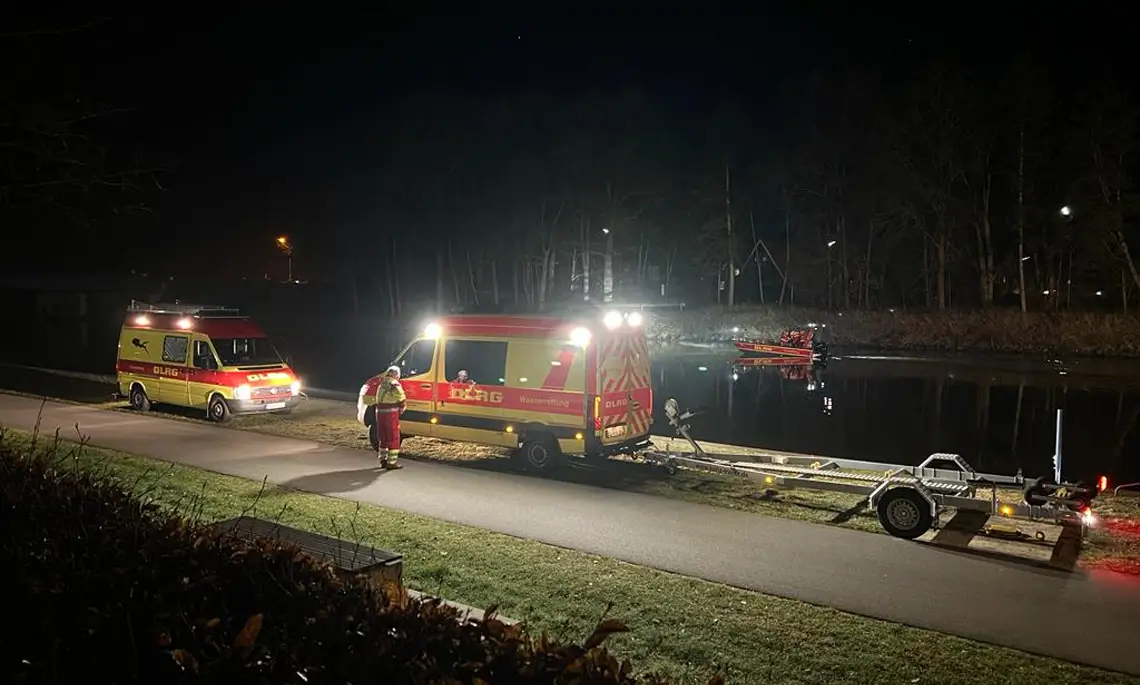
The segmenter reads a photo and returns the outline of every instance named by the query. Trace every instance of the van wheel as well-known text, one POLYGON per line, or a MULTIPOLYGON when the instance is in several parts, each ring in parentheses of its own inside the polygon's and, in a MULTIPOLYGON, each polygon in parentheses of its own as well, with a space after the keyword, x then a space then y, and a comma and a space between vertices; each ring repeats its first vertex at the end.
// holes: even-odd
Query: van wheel
POLYGON ((373 451, 378 451, 380 446, 378 425, 374 421, 368 425, 368 429, 369 443, 373 451))
POLYGON ((210 399, 207 410, 209 419, 214 422, 219 423, 223 423, 228 422, 231 418, 231 413, 224 399, 219 395, 215 394, 210 399))
POLYGON ((132 386, 129 395, 129 399, 131 408, 137 411, 144 412, 150 411, 151 407, 151 403, 146 393, 141 386, 136 384, 132 386))
POLYGON ((562 457, 558 444, 550 435, 540 434, 524 437, 519 453, 525 468, 538 472, 550 472, 557 468, 562 457))

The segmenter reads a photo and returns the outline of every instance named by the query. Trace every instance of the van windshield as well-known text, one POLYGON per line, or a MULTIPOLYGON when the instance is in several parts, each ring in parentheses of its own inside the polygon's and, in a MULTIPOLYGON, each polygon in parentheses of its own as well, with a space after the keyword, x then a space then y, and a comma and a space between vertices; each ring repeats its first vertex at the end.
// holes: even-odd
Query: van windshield
POLYGON ((279 364, 283 363, 280 355, 267 337, 255 338, 215 338, 211 340, 223 366, 241 366, 279 364))

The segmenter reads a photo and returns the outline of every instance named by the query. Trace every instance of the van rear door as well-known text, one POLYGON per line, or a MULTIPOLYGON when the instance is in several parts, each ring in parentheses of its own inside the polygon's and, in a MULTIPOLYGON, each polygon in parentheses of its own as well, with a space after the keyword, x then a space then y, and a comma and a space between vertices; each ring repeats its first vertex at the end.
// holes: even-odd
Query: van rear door
POLYGON ((623 329, 605 334, 598 342, 598 395, 595 401, 595 426, 601 445, 613 445, 646 435, 650 432, 652 421, 652 408, 651 369, 647 343, 640 329, 623 329))

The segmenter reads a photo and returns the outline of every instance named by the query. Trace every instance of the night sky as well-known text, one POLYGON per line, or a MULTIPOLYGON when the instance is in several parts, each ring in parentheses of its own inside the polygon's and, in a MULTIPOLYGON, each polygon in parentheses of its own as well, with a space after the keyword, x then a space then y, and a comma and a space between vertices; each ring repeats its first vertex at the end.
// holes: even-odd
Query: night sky
MULTIPOLYGON (((669 12, 660 10, 565 12, 514 9, 449 11, 440 6, 419 17, 404 7, 367 10, 329 2, 310 12, 262 3, 237 3, 222 11, 191 6, 182 11, 156 6, 144 11, 91 10, 10 19, 9 32, 97 23, 93 28, 62 37, 6 38, 8 54, 37 54, 14 69, 44 92, 76 93, 138 108, 114 122, 113 139, 142 147, 156 165, 174 168, 160 177, 164 192, 149 200, 155 213, 128 225, 113 222, 82 230, 74 242, 82 256, 62 257, 50 246, 73 229, 26 238, 39 246, 3 260, 8 268, 71 270, 96 262, 95 270, 158 267, 157 250, 166 256, 164 266, 189 272, 201 267, 206 254, 228 253, 230 266, 274 257, 260 248, 282 231, 301 238, 361 228, 334 206, 348 201, 358 215, 368 203, 351 179, 376 172, 398 103, 419 88, 452 91, 474 98, 537 90, 568 96, 638 87, 664 100, 678 117, 696 117, 727 98, 744 105, 758 128, 784 125, 779 93, 815 69, 847 65, 870 66, 902 84, 911 70, 932 59, 973 65, 982 71, 1026 52, 1077 80, 1084 69, 1104 71, 1129 66, 1125 41, 1112 37, 1128 22, 1094 10, 1095 3, 991 3, 968 9, 968 3, 825 3, 785 2, 734 11, 669 12)), ((454 112, 456 125, 462 127, 464 112, 454 112)))

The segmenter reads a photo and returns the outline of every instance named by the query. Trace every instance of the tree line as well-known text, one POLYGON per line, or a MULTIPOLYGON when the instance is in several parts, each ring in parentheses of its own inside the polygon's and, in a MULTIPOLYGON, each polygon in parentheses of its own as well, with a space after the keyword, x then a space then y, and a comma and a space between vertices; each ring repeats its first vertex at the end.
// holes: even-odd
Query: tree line
POLYGON ((378 172, 345 180, 370 199, 366 229, 384 238, 375 245, 383 268, 357 270, 371 285, 386 308, 398 314, 406 299, 437 306, 514 305, 537 310, 565 301, 603 300, 790 304, 836 310, 901 308, 932 309, 1010 306, 1024 311, 1124 307, 1140 287, 1136 253, 1135 108, 1131 93, 1104 83, 1075 92, 1058 91, 1044 71, 1026 61, 987 75, 949 67, 928 67, 899 85, 858 69, 817 74, 777 97, 778 118, 732 103, 718 103, 697 115, 677 113, 637 90, 578 98, 533 94, 487 100, 429 93, 404 101, 393 119, 378 172))

